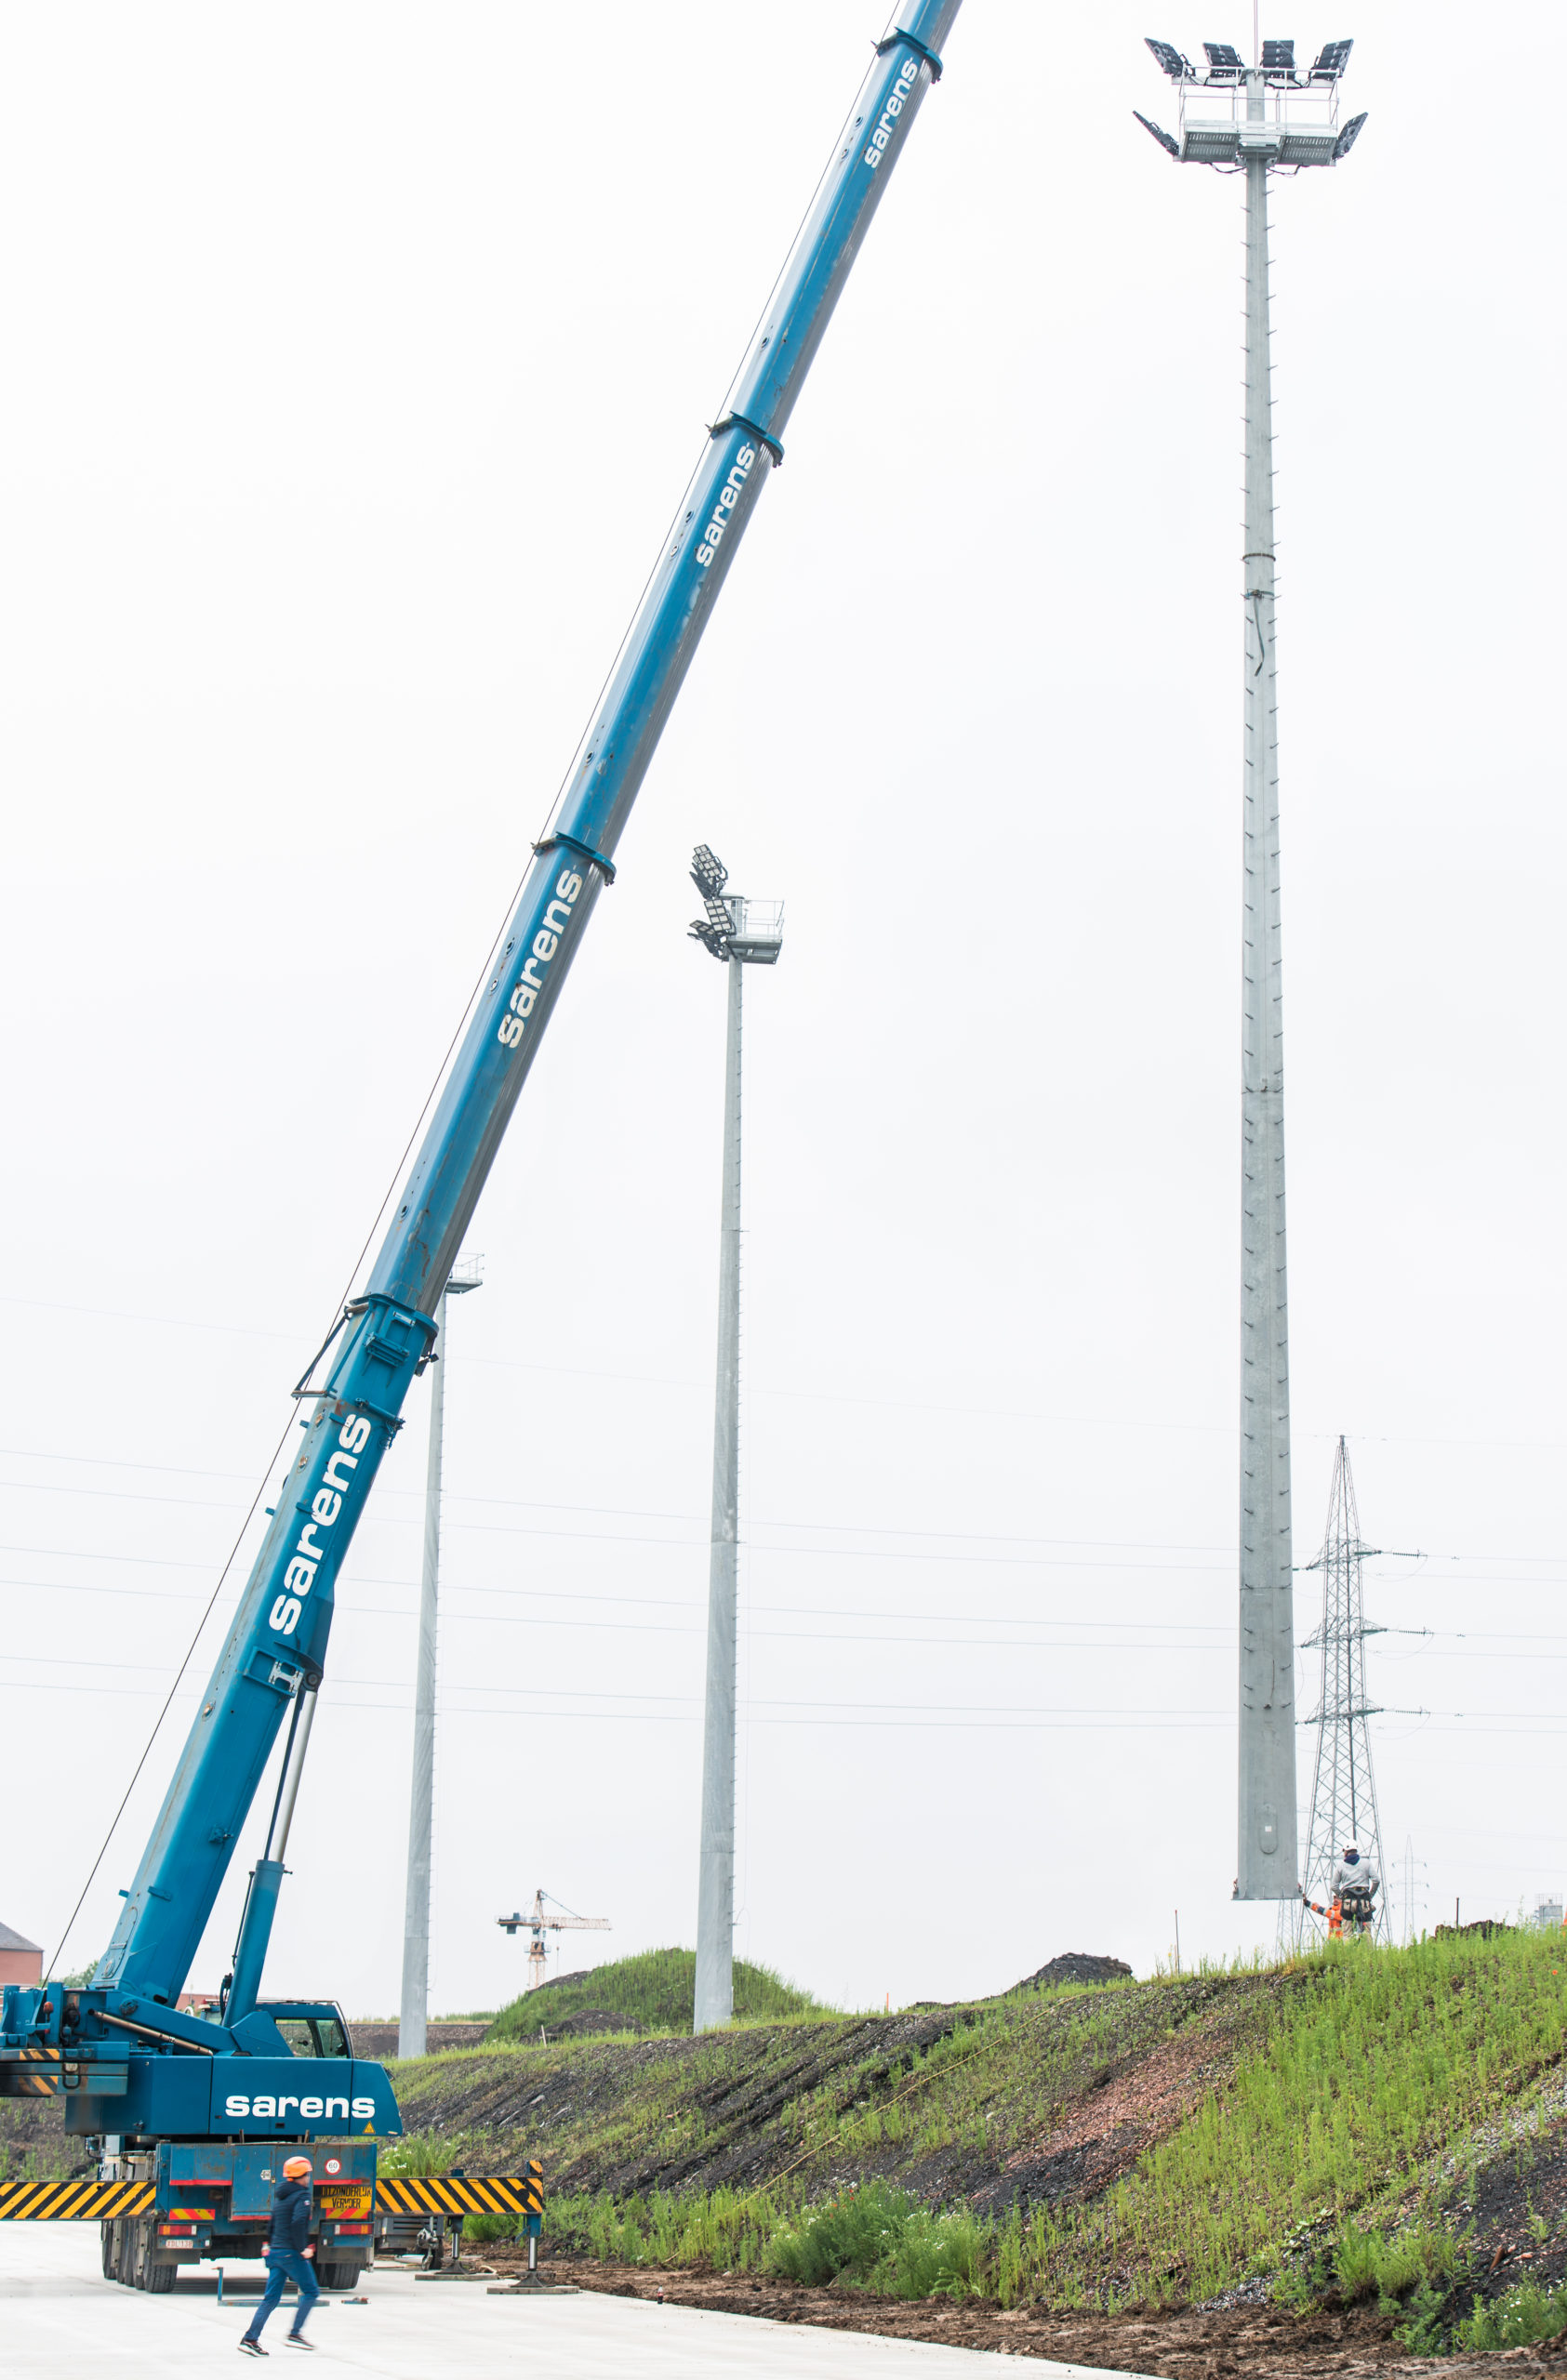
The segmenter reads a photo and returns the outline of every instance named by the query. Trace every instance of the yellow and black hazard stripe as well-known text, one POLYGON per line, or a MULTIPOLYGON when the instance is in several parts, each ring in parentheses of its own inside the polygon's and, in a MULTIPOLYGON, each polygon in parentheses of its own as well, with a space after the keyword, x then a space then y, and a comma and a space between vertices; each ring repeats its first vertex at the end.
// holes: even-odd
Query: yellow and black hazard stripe
POLYGON ((70 2181, 0 2181, 0 2220, 101 2220, 137 2215, 153 2211, 157 2188, 153 2179, 104 2181, 86 2177, 70 2181))
POLYGON ((401 2215, 442 2214, 455 2215, 480 2214, 542 2215, 544 2200, 542 2175, 536 2173, 517 2176, 478 2177, 429 2176, 410 2178, 378 2176, 375 2200, 378 2213, 401 2215))
POLYGON ((49 2096, 60 2091, 62 2065, 59 2051, 52 2048, 24 2048, 8 2054, 0 2063, 0 2096, 49 2096))

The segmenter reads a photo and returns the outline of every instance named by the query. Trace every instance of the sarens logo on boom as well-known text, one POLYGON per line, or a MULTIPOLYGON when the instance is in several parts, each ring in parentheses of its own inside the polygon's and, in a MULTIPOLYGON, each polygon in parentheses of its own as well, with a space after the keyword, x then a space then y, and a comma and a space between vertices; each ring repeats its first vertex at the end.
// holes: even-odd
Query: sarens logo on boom
POLYGON ((756 458, 756 449, 749 443, 740 448, 724 483, 714 502, 713 511, 696 552, 696 562, 705 569, 710 563, 726 531, 732 512, 756 458))
POLYGON ((920 60, 910 60, 902 67, 863 157, 863 162, 872 169, 879 167, 883 155, 890 143, 894 126, 910 96, 920 70, 920 60))
POLYGON ((515 1048, 523 1037, 525 1025, 546 984, 540 969, 546 969, 556 954, 561 937, 570 921, 570 914, 582 889, 583 878, 568 870, 558 879, 554 897, 545 909, 543 922, 534 937, 531 948, 508 1005, 508 1012, 499 1023, 497 1038, 508 1048, 515 1048))
POLYGON ((284 1580, 284 1590, 275 1600, 269 1615, 269 1626, 277 1633, 287 1637, 294 1633, 320 1567, 331 1549, 318 1540, 317 1531, 332 1529, 342 1512, 345 1495, 371 1435, 372 1423, 363 1415, 352 1415, 342 1424, 338 1444, 326 1464, 322 1486, 316 1490, 284 1580))

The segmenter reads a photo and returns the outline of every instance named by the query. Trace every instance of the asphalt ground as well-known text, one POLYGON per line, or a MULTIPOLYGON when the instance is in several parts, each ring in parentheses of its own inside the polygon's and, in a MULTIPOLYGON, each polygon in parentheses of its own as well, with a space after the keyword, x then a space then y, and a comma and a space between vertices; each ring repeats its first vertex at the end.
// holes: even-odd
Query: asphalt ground
MULTIPOLYGON (((527 2299, 489 2295, 483 2282, 418 2281, 407 2271, 384 2268, 363 2276, 364 2305, 324 2296, 309 2326, 317 2351, 310 2357, 284 2346, 295 2302, 291 2292, 263 2334, 271 2360, 290 2367, 332 2364, 392 2380, 516 2380, 525 2369, 546 2370, 552 2380, 953 2380, 1001 2361, 996 2354, 846 2332, 830 2332, 595 2293, 527 2299)), ((7 2380, 77 2380, 89 2370, 120 2380, 165 2380, 253 2368, 236 2351, 261 2279, 259 2266, 227 2267, 222 2305, 213 2267, 184 2268, 170 2294, 155 2297, 102 2280, 96 2224, 0 2223, 0 2359, 7 2380)), ((1091 2379, 1086 2367, 1029 2358, 1030 2372, 1091 2379)), ((1137 2380, 1100 2370, 1092 2380, 1137 2380)))

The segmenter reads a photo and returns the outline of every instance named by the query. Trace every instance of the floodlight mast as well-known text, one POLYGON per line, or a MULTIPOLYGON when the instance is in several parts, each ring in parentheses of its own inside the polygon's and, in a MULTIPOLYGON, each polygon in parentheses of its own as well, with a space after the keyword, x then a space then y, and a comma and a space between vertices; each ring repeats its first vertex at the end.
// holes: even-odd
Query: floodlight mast
POLYGON ((698 1902, 693 2030, 698 2034, 732 2020, 736 1781, 742 1073, 742 981, 746 965, 776 963, 782 948, 782 906, 758 904, 726 892, 727 871, 705 844, 694 853, 691 876, 703 898, 705 917, 690 925, 689 934, 727 967, 727 1004, 721 1214, 721 1258, 710 1556, 710 1584, 698 1872, 698 1902))
POLYGON ((1180 95, 1177 135, 1138 117, 1175 159, 1244 171, 1246 182, 1245 487, 1243 552, 1243 875, 1242 1308, 1238 1849, 1235 1898, 1292 1901, 1299 1891, 1296 1779, 1281 1002, 1281 936, 1267 175, 1271 167, 1332 165, 1348 153, 1365 117, 1338 127, 1338 86, 1352 44, 1328 43, 1306 76, 1295 73, 1293 41, 1261 41, 1255 25, 1251 67, 1227 44, 1204 43, 1205 76, 1168 42, 1147 43, 1180 95))
POLYGON ((398 2058, 424 2056, 427 2042, 439 1575, 444 1448, 444 1400, 448 1300, 481 1287, 482 1267, 476 1258, 456 1267, 435 1306, 436 1339, 432 1342, 426 1500, 418 1641, 404 1952, 400 2002, 398 2058))

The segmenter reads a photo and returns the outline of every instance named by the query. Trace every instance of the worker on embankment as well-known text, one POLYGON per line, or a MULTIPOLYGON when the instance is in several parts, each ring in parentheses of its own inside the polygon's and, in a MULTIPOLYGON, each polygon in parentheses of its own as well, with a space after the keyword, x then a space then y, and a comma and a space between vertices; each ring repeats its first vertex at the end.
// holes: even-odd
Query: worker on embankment
POLYGON ((240 2344, 240 2351, 253 2357, 266 2355, 259 2337, 269 2317, 281 2301, 287 2281, 293 2280, 299 2291, 299 2305, 286 2344, 308 2350, 313 2344, 303 2336, 304 2324, 321 2292, 311 2260, 314 2252, 310 2241, 312 2165, 308 2158, 296 2154, 286 2159, 272 2201, 271 2228, 265 2258, 268 2273, 266 2288, 240 2344))
POLYGON ((1368 1860, 1363 1859, 1354 1843, 1346 1844, 1330 1880, 1333 1897, 1341 1907, 1343 1926, 1357 1935, 1370 1930, 1374 1923, 1374 1897, 1380 1886, 1380 1877, 1368 1860))

